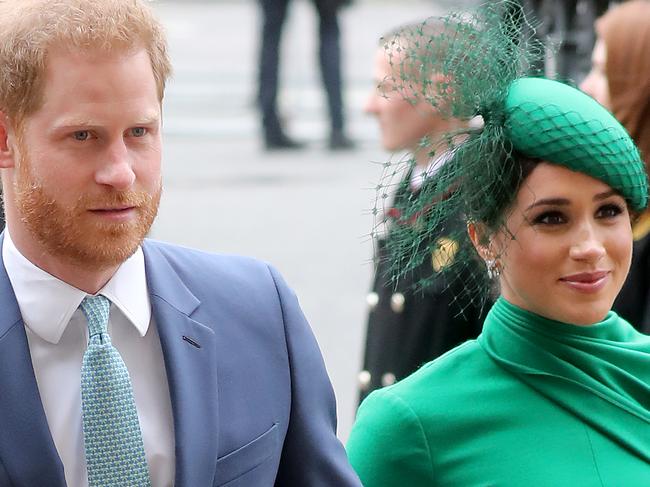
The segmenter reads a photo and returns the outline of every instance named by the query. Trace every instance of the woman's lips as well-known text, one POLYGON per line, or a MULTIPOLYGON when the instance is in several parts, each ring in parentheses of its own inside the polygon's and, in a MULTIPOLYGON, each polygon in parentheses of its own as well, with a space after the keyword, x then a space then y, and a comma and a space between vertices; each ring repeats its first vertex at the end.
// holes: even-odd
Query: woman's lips
POLYGON ((574 290, 586 293, 594 293, 600 291, 607 283, 610 277, 610 271, 596 271, 590 272, 578 273, 563 277, 559 280, 574 290))

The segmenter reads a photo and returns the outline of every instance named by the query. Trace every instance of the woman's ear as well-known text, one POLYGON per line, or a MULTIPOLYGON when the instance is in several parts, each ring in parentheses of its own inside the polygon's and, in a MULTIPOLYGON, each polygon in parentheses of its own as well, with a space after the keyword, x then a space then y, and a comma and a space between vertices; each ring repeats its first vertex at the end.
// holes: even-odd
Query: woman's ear
POLYGON ((485 225, 480 223, 468 222, 467 229, 470 239, 477 252, 486 265, 487 275, 490 280, 498 279, 501 274, 501 264, 497 255, 495 255, 493 237, 490 233, 485 225))
POLYGON ((495 258, 490 248, 490 242, 489 233, 486 226, 484 224, 475 222, 467 222, 467 229, 469 237, 474 247, 481 258, 485 261, 487 261, 495 258))

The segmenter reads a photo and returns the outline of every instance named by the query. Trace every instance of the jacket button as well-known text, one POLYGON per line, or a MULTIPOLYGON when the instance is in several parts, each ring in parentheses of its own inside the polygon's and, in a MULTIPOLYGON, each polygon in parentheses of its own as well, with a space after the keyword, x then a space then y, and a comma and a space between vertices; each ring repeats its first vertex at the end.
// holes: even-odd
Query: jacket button
POLYGON ((370 292, 366 297, 366 302, 370 310, 372 310, 376 307, 379 302, 379 297, 377 293, 375 292, 370 292))
POLYGON ((386 373, 382 375, 381 380, 382 386, 389 386, 395 383, 396 382, 396 378, 394 374, 392 373, 386 373))
POLYGON ((371 375, 369 371, 366 370, 362 370, 358 375, 358 380, 359 386, 362 391, 366 391, 369 389, 371 382, 371 375))
POLYGON ((401 293, 394 293, 391 297, 390 305, 391 309, 395 313, 402 313, 404 309, 405 299, 404 295, 401 293))

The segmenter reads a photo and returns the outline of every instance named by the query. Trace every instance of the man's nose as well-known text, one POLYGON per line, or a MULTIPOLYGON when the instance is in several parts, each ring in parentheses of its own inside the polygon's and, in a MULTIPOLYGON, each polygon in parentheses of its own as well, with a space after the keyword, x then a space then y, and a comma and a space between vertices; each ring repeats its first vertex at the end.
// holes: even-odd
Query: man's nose
POLYGON ((377 103, 377 99, 378 95, 374 90, 367 98, 363 109, 366 114, 375 115, 378 113, 377 103))
POLYGON ((135 183, 135 174, 133 170, 133 164, 132 157, 129 150, 122 139, 111 144, 107 149, 105 157, 101 162, 101 166, 96 173, 96 181, 98 184, 110 186, 119 191, 123 191, 128 189, 135 183))

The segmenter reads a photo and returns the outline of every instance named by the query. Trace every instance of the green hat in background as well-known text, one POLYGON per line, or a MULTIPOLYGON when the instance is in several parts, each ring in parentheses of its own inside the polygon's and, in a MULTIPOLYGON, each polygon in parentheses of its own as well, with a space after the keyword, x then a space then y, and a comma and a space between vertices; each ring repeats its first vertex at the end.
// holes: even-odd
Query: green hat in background
MULTIPOLYGON (((389 264, 394 281, 417 268, 430 256, 444 251, 432 236, 440 234, 451 218, 483 222, 494 232, 504 228, 503 212, 515 198, 524 176, 517 161, 521 158, 544 160, 599 179, 621 194, 633 210, 643 210, 648 202, 647 177, 638 150, 622 125, 600 104, 574 87, 540 77, 537 69, 544 56, 544 49, 533 35, 535 27, 527 20, 519 3, 513 0, 489 2, 472 12, 453 13, 443 18, 428 19, 418 27, 399 31, 385 41, 385 49, 393 64, 392 95, 407 98, 415 105, 425 100, 444 116, 471 121, 469 127, 444 136, 450 155, 442 168, 425 182, 418 193, 397 202, 395 210, 400 220, 380 219, 376 230, 386 236, 389 264)), ((441 270, 449 281, 462 278, 466 295, 458 298, 465 302, 485 299, 491 286, 486 272, 467 272, 476 268, 477 255, 463 228, 451 237, 459 244, 450 260, 454 262, 441 270)), ((401 175, 416 163, 411 159, 385 163, 373 213, 378 216, 386 214, 385 206, 395 188, 395 180, 407 185, 401 175)), ((422 143, 431 148, 431 158, 439 141, 423 139, 422 143)), ((423 280, 417 287, 426 288, 429 282, 423 280)))

